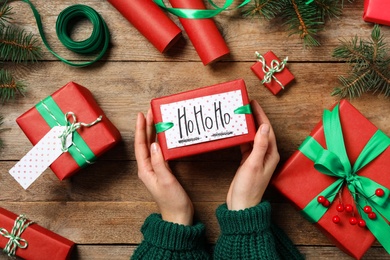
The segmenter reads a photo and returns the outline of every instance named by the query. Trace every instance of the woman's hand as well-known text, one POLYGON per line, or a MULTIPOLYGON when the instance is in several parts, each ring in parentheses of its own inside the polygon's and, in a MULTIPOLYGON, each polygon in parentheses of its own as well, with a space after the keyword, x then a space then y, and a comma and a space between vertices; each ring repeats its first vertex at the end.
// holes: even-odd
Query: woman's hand
POLYGON ((192 202, 181 185, 172 173, 166 161, 164 160, 159 144, 155 142, 156 135, 151 110, 149 110, 146 118, 142 113, 138 113, 135 136, 135 152, 138 169, 138 176, 151 194, 158 206, 163 220, 170 222, 187 225, 192 225, 194 211, 192 202))
POLYGON ((256 134, 253 144, 248 143, 241 146, 242 159, 239 167, 229 189, 227 197, 227 205, 229 210, 240 210, 255 206, 259 204, 272 175, 280 159, 277 148, 276 139, 271 125, 269 120, 260 106, 256 101, 252 101, 251 106, 256 122, 260 126, 256 134))

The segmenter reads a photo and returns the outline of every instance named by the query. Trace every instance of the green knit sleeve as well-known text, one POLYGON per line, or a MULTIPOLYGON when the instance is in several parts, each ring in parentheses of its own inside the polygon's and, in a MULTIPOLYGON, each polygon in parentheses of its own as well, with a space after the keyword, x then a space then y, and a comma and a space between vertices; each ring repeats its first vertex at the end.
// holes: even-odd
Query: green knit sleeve
POLYGON ((154 260, 185 259, 183 260, 197 259, 201 260, 210 258, 205 249, 204 242, 205 238, 204 231, 204 225, 201 223, 197 223, 192 226, 187 226, 169 222, 162 220, 161 215, 157 214, 152 214, 146 219, 144 224, 141 229, 145 240, 141 243, 137 248, 131 258, 133 260, 141 259, 146 260, 152 259, 154 260))
MULTIPOLYGON (((228 210, 226 204, 221 205, 216 212, 217 218, 221 229, 221 233, 216 245, 214 253, 214 259, 221 260, 226 259, 236 259, 257 260, 264 259, 269 260, 282 258, 278 253, 278 249, 276 246, 275 239, 271 230, 271 205, 267 202, 263 202, 256 206, 245 210, 234 211, 228 210)), ((300 255, 298 251, 296 252, 300 255)))

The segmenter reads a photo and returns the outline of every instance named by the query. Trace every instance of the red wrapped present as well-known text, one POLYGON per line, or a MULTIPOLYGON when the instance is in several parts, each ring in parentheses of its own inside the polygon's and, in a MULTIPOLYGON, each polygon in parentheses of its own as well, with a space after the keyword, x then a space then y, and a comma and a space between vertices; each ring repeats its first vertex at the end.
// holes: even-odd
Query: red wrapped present
POLYGON ((390 10, 390 1, 386 0, 365 0, 364 5, 363 21, 381 24, 390 26, 390 18, 389 14, 390 10))
POLYGON ((275 95, 279 93, 283 89, 292 81, 294 80, 294 76, 288 69, 285 65, 286 65, 288 59, 286 58, 281 62, 279 58, 271 51, 270 51, 263 55, 256 52, 256 57, 257 55, 258 60, 251 68, 258 78, 262 80, 261 82, 275 95))
POLYGON ((360 259, 376 238, 390 253, 390 241, 387 237, 390 233, 390 209, 389 196, 390 178, 386 174, 390 166, 390 138, 380 131, 346 100, 342 100, 331 112, 326 110, 322 121, 318 124, 296 152, 290 157, 280 171, 275 176, 272 183, 281 193, 294 203, 304 216, 319 227, 338 247, 351 256, 360 259))
POLYGON ((26 219, 26 217, 22 215, 19 216, 0 207, 0 248, 3 248, 3 251, 10 256, 17 256, 24 259, 33 260, 61 260, 70 259, 71 251, 75 244, 71 241, 26 219))
POLYGON ((241 79, 172 95, 151 100, 151 105, 159 142, 163 152, 164 158, 168 160, 197 154, 229 147, 241 144, 247 142, 253 141, 256 131, 253 117, 251 113, 249 101, 244 81, 241 79))
POLYGON ((86 88, 73 82, 70 82, 42 101, 19 117, 15 120, 34 146, 55 126, 69 124, 65 117, 65 113, 73 113, 78 122, 88 123, 93 122, 97 123, 90 127, 79 127, 73 134, 73 145, 69 147, 68 151, 61 154, 59 158, 52 163, 50 167, 60 180, 70 177, 80 169, 94 162, 96 158, 111 148, 120 141, 121 137, 119 132, 116 128, 106 116, 94 99, 91 92, 86 88), (101 120, 96 120, 101 117, 101 120))

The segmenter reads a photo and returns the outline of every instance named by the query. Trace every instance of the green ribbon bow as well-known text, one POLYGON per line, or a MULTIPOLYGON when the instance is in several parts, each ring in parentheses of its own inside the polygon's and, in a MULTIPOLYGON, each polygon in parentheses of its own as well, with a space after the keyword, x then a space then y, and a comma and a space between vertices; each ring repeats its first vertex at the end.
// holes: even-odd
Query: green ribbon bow
MULTIPOLYGON (((311 136, 307 137, 299 149, 307 158, 314 162, 314 166, 316 170, 322 173, 336 178, 336 180, 319 194, 325 197, 332 203, 338 193, 344 185, 348 188, 355 202, 361 218, 366 222, 366 226, 383 246, 389 254, 390 252, 390 227, 387 220, 390 220, 390 207, 389 200, 390 190, 369 178, 358 175, 358 171, 374 160, 376 158, 390 146, 390 138, 385 135, 382 131, 378 130, 374 134, 363 149, 352 167, 347 155, 339 116, 339 104, 331 111, 325 110, 323 116, 323 125, 327 149, 325 149, 311 136), (362 209, 367 205, 371 206, 373 211, 378 217, 373 220, 368 218, 362 209), (373 196, 377 188, 381 188, 384 192, 384 197, 373 196)), ((307 218, 314 223, 319 221, 328 209, 318 202, 316 197, 301 211, 307 218)))
MULTIPOLYGON (((152 0, 163 9, 177 16, 182 18, 193 19, 202 19, 211 18, 217 15, 223 11, 227 9, 233 4, 234 0, 226 0, 225 4, 221 7, 218 7, 212 0, 208 0, 215 9, 210 10, 204 9, 197 9, 175 8, 170 8, 166 6, 163 0, 152 0)), ((237 9, 242 7, 252 1, 250 0, 244 0, 238 7, 237 5, 237 9)))
POLYGON ((65 131, 61 136, 63 147, 66 141, 66 137, 71 133, 73 134, 73 143, 67 150, 79 166, 83 167, 94 162, 96 158, 93 152, 86 143, 76 130, 81 126, 91 126, 95 124, 101 120, 101 117, 97 118, 95 121, 90 124, 81 123, 77 123, 74 114, 70 112, 65 115, 50 95, 48 97, 41 101, 35 107, 40 114, 49 126, 51 129, 55 126, 65 126, 67 127, 65 131), (67 119, 68 115, 73 115, 73 123, 70 123, 67 119))
POLYGON ((9 240, 3 250, 8 256, 13 257, 15 256, 16 250, 18 248, 24 249, 28 247, 28 243, 25 239, 21 238, 21 236, 25 229, 30 225, 34 223, 35 222, 28 222, 28 219, 23 215, 21 215, 16 218, 14 225, 10 233, 4 228, 0 228, 0 235, 8 239, 10 239, 9 240))

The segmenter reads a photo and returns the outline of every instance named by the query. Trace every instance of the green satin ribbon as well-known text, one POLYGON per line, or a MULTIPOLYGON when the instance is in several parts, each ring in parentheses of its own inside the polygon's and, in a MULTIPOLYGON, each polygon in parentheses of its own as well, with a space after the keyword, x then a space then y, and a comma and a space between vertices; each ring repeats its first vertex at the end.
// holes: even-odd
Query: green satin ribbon
MULTIPOLYGON (((163 132, 164 132, 170 129, 174 126, 174 123, 170 122, 160 122, 156 124, 155 123, 156 132, 157 134, 163 132)), ((249 104, 242 106, 234 110, 234 114, 250 114, 252 113, 251 109, 250 104, 249 104)))
POLYGON ((332 203, 338 193, 344 185, 348 188, 355 202, 361 218, 365 221, 368 228, 377 239, 381 243, 388 253, 390 253, 390 227, 386 219, 390 220, 390 205, 389 200, 390 190, 369 178, 358 175, 358 171, 374 160, 390 146, 390 138, 385 135, 382 131, 378 130, 374 134, 363 149, 352 167, 345 148, 344 141, 339 115, 339 104, 331 111, 325 110, 323 117, 323 125, 327 149, 324 149, 313 137, 309 136, 302 144, 299 149, 307 158, 314 162, 314 166, 316 170, 329 176, 335 177, 335 181, 309 202, 302 212, 309 220, 315 223, 319 221, 328 209, 317 202, 317 198, 320 194, 325 197, 332 203), (374 220, 369 219, 362 209, 367 205, 371 206, 373 211, 378 217, 374 220), (378 188, 382 188, 385 194, 381 197, 373 196, 378 188))
POLYGON ((28 243, 25 239, 21 238, 22 233, 27 229, 27 227, 35 223, 33 222, 28 220, 24 215, 19 215, 15 220, 14 225, 10 233, 4 228, 0 228, 0 235, 6 238, 7 239, 9 239, 3 250, 4 253, 11 257, 15 257, 16 251, 19 248, 24 249, 28 247, 28 243))
MULTIPOLYGON (((70 123, 65 119, 65 114, 61 110, 51 96, 49 96, 37 104, 35 107, 46 122, 52 129, 55 126, 66 126, 70 123)), ((96 159, 95 155, 82 138, 76 130, 73 134, 73 143, 68 149, 68 151, 76 162, 80 167, 84 167, 94 162, 96 159)))
POLYGON ((38 29, 43 42, 47 49, 56 57, 63 62, 71 66, 78 67, 84 67, 92 64, 102 58, 108 48, 110 40, 110 34, 107 25, 101 16, 95 10, 88 6, 79 4, 71 6, 63 10, 58 16, 56 24, 56 31, 58 38, 63 45, 70 50, 76 53, 89 55, 99 53, 97 57, 91 61, 78 63, 71 62, 63 58, 51 49, 43 31, 42 21, 39 13, 32 3, 28 0, 21 0, 30 5, 31 8, 35 17, 38 29), (81 18, 86 18, 93 24, 93 29, 89 38, 81 41, 73 41, 69 35, 69 28, 73 25, 74 21, 81 18))
MULTIPOLYGON (((175 8, 170 8, 166 6, 163 0, 152 0, 163 9, 177 16, 182 18, 193 19, 200 19, 211 18, 217 15, 223 11, 227 9, 233 4, 234 0, 226 0, 225 4, 221 7, 219 7, 210 0, 209 1, 214 7, 216 9, 211 10, 207 9, 197 9, 175 8)), ((235 8, 240 8, 252 1, 250 0, 245 0, 238 6, 235 8)))
POLYGON ((175 125, 171 122, 161 122, 156 124, 155 123, 156 132, 157 134, 163 132, 164 132, 172 128, 175 125))
POLYGON ((251 109, 250 104, 246 104, 248 105, 244 105, 240 107, 238 107, 238 108, 234 110, 234 114, 252 114, 252 110, 251 109))

